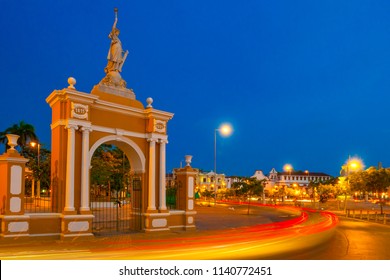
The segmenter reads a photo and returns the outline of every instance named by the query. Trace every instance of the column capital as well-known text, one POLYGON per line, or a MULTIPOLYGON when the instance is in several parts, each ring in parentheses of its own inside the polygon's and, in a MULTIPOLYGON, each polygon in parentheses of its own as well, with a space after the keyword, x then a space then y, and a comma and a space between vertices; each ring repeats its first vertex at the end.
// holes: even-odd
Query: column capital
POLYGON ((93 131, 92 127, 85 126, 81 126, 80 129, 82 132, 92 132, 93 131))
POLYGON ((149 138, 148 137, 147 142, 151 143, 152 142, 156 142, 159 140, 156 138, 149 138))
POLYGON ((158 142, 161 144, 168 144, 169 143, 167 139, 158 139, 158 142))
POLYGON ((78 125, 72 124, 66 124, 65 127, 66 129, 70 129, 77 130, 78 129, 78 125))

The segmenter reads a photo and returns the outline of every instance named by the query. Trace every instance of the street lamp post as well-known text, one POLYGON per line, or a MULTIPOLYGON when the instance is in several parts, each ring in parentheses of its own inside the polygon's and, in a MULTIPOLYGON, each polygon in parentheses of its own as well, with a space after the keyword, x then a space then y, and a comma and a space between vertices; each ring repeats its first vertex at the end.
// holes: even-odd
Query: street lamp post
POLYGON ((349 177, 350 173, 353 171, 359 171, 365 168, 362 160, 359 158, 355 157, 351 158, 350 155, 346 164, 346 168, 347 186, 345 192, 344 210, 345 214, 347 210, 347 192, 350 186, 349 177))
MULTIPOLYGON (((288 180, 291 182, 293 181, 291 178, 291 173, 293 169, 292 165, 290 164, 286 164, 283 166, 283 170, 289 174, 288 180)), ((286 186, 283 187, 282 202, 284 202, 285 196, 285 187, 287 186, 287 181, 286 179, 286 184, 285 184, 286 186)), ((290 187, 290 182, 289 185, 290 187)))
MULTIPOLYGON (((316 208, 316 197, 315 199, 316 193, 316 189, 314 183, 312 188, 313 202, 313 208, 316 208)), ((310 176, 309 170, 305 170, 305 174, 307 175, 308 186, 309 188, 310 182, 310 178, 309 174, 310 176)))
MULTIPOLYGON (((38 172, 37 189, 37 198, 40 198, 40 144, 35 142, 31 142, 30 144, 33 148, 37 147, 37 158, 38 172)), ((32 192, 32 196, 34 197, 34 189, 32 192)))
POLYGON ((231 135, 232 131, 232 128, 230 124, 222 124, 220 127, 214 130, 214 193, 215 191, 214 196, 215 201, 214 206, 216 206, 217 194, 217 132, 221 132, 219 133, 224 136, 228 136, 231 135))

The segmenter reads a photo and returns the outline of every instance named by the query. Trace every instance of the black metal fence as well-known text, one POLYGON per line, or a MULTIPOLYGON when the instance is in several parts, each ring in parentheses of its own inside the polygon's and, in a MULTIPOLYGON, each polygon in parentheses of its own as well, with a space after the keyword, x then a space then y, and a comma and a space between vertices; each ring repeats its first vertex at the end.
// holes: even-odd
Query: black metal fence
POLYGON ((130 233, 130 232, 142 230, 142 185, 140 179, 137 178, 132 181, 130 188, 125 190, 113 190, 97 187, 91 187, 90 208, 94 217, 92 225, 92 230, 94 234, 101 235, 113 234, 130 233))

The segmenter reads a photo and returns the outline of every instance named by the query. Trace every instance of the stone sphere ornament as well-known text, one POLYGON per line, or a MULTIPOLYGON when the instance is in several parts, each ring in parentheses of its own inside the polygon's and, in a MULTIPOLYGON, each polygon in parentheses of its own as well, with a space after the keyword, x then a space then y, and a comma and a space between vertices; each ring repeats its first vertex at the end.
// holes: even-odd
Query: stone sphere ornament
POLYGON ((148 103, 147 108, 152 108, 153 99, 150 97, 149 97, 146 99, 147 105, 148 103))
POLYGON ((76 79, 72 77, 69 77, 68 80, 68 84, 69 84, 68 88, 73 89, 75 89, 74 85, 76 84, 76 79))

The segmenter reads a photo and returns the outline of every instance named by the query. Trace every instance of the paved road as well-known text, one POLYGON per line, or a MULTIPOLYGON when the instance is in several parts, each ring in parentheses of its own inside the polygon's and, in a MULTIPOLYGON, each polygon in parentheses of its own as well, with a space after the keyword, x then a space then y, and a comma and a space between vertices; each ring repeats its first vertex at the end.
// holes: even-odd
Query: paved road
POLYGON ((384 225, 377 223, 342 217, 340 217, 339 222, 334 235, 329 241, 315 248, 302 252, 296 252, 293 254, 284 254, 275 257, 275 259, 316 260, 390 260, 390 225, 384 225))
MULTIPOLYGON (((197 231, 190 233, 177 232, 155 237, 145 234, 130 235, 115 237, 97 238, 90 243, 78 242, 66 243, 58 241, 54 242, 34 242, 26 244, 12 245, 0 244, 0 259, 79 259, 130 258, 130 254, 136 254, 135 250, 143 246, 150 246, 154 241, 175 242, 167 247, 185 242, 190 243, 201 240, 206 240, 201 244, 202 252, 209 246, 214 246, 216 250, 221 250, 224 246, 210 242, 210 237, 219 241, 230 234, 230 238, 237 238, 237 234, 242 228, 260 224, 266 224, 294 219, 299 216, 296 211, 282 211, 273 208, 251 207, 251 215, 246 215, 247 206, 228 206, 219 205, 215 208, 204 206, 198 207, 197 231), (188 239, 188 235, 194 237, 188 239)), ((271 243, 261 244, 263 238, 244 240, 240 243, 235 241, 230 247, 230 252, 242 250, 245 245, 250 249, 250 259, 277 259, 318 260, 336 260, 353 259, 390 260, 390 226, 343 218, 341 216, 340 221, 333 235, 330 234, 326 236, 326 242, 314 248, 310 247, 304 251, 298 252, 296 247, 304 246, 308 243, 311 236, 306 235, 287 241, 283 240, 283 236, 276 235, 276 230, 272 238, 278 238, 271 243), (293 246, 293 251, 277 255, 265 254, 264 251, 274 252, 275 244, 281 249, 287 246, 293 246)), ((183 258, 189 253, 184 247, 179 248, 183 258)), ((315 243, 325 238, 321 235, 314 238, 315 243)), ((219 251, 216 259, 228 253, 219 251)), ((303 229, 298 226, 295 234, 300 234, 303 229)), ((145 255, 145 258, 155 258, 155 255, 145 255)), ((194 259, 205 257, 193 254, 194 259)), ((250 234, 257 237, 262 232, 250 234)), ((193 251, 200 252, 199 247, 193 251)), ((177 259, 177 256, 170 256, 177 259)), ((165 259, 165 255, 160 257, 165 259)))

